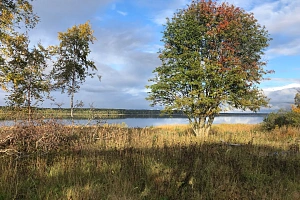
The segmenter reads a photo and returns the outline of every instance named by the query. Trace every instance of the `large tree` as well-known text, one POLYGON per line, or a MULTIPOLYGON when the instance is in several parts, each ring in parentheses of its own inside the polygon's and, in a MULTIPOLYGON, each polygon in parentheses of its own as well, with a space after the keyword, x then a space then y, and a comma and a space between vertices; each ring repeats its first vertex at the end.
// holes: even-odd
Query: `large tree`
POLYGON ((267 31, 264 26, 259 25, 257 21, 251 13, 247 13, 242 9, 226 3, 219 4, 210 0, 198 0, 193 2, 185 9, 178 10, 171 19, 167 19, 163 35, 164 48, 160 50, 159 55, 162 64, 153 71, 156 75, 149 81, 154 83, 146 87, 150 89, 149 95, 147 99, 151 101, 153 105, 163 105, 165 111, 170 112, 174 110, 182 110, 188 118, 196 135, 207 136, 216 115, 221 111, 225 109, 235 108, 245 110, 257 111, 262 106, 267 106, 268 100, 257 85, 263 80, 264 75, 271 72, 264 69, 266 62, 261 61, 264 49, 267 47, 270 39, 267 31))
POLYGON ((94 42, 96 39, 93 35, 93 31, 89 22, 85 22, 87 23, 76 26, 76 25, 69 29, 65 32, 59 32, 58 37, 60 41, 59 46, 53 47, 54 52, 57 57, 53 70, 53 77, 56 82, 56 86, 64 92, 66 89, 69 96, 70 96, 71 118, 73 119, 74 98, 74 94, 80 89, 80 85, 84 82, 87 76, 93 77, 94 73, 91 73, 89 69, 93 70, 97 70, 97 69, 93 61, 89 60, 88 56, 90 52, 89 44, 94 42))
POLYGON ((31 48, 29 47, 30 43, 28 37, 24 34, 20 34, 14 37, 10 37, 7 41, 6 39, 4 43, 6 47, 4 53, 4 62, 0 64, 0 84, 2 88, 9 93, 7 97, 7 101, 9 105, 16 107, 27 107, 28 115, 30 121, 32 114, 31 109, 33 105, 35 105, 43 100, 44 98, 43 94, 49 93, 51 88, 48 76, 44 73, 47 66, 47 52, 40 43, 38 45, 31 48))

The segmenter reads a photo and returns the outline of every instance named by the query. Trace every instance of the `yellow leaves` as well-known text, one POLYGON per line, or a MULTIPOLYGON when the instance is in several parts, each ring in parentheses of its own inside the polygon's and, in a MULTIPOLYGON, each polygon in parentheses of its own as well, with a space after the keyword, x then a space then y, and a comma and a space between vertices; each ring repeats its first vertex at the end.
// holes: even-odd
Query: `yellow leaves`
POLYGON ((59 50, 60 49, 56 46, 49 46, 47 49, 50 55, 53 54, 57 53, 59 50))
POLYGON ((298 113, 300 114, 300 106, 298 106, 292 105, 292 108, 291 108, 293 112, 298 113))
MULTIPOLYGON (((0 5, 1 9, 0 26, 0 32, 5 34, 9 34, 13 33, 15 28, 20 26, 18 25, 23 21, 26 27, 34 27, 35 25, 38 21, 38 17, 34 14, 33 13, 32 6, 29 2, 28 0, 19 0, 15 1, 9 0, 11 1, 4 0, 6 1, 1 1, 0 5)), ((4 38, 0 38, 1 40, 4 38)))
POLYGON ((66 41, 71 39, 76 40, 81 40, 88 41, 93 43, 96 39, 93 35, 94 31, 92 29, 89 21, 86 22, 86 23, 78 25, 79 26, 75 25, 67 30, 67 32, 59 32, 58 35, 58 39, 62 41, 66 41))
POLYGON ((32 5, 31 5, 27 2, 23 2, 23 3, 19 5, 19 9, 22 10, 24 10, 26 12, 32 12, 32 5))
POLYGON ((300 92, 298 89, 298 92, 295 96, 294 101, 295 99, 295 105, 292 105, 292 108, 291 108, 293 112, 298 113, 300 114, 300 92))
POLYGON ((1 89, 6 92, 8 92, 8 89, 5 85, 1 85, 1 89))
POLYGON ((1 21, 4 21, 4 23, 8 23, 10 21, 14 18, 14 15, 10 12, 6 10, 3 10, 1 16, 1 21))

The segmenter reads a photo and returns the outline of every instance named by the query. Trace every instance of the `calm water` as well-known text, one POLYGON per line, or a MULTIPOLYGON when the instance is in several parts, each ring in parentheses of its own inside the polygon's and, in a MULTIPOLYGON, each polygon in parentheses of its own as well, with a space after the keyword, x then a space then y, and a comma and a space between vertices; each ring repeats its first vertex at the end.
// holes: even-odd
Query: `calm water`
MULTIPOLYGON (((124 119, 114 119, 100 120, 102 121, 96 120, 92 121, 84 120, 74 120, 75 124, 81 125, 90 124, 90 125, 100 123, 116 124, 120 124, 124 123, 129 127, 145 127, 163 125, 170 124, 188 124, 188 119, 186 118, 126 118, 124 119)), ((214 123, 215 124, 255 124, 260 123, 262 122, 264 118, 263 116, 258 116, 252 115, 250 116, 219 116, 215 118, 214 123)), ((0 126, 9 126, 14 124, 14 122, 12 121, 2 121, 1 123, 0 121, 0 126)), ((71 124, 71 120, 63 120, 62 122, 66 124, 71 124)))
MULTIPOLYGON (((110 119, 100 122, 105 122, 109 124, 120 124, 124 123, 129 127, 139 127, 154 126, 170 124, 188 124, 188 119, 186 118, 127 118, 123 119, 110 119)), ((214 124, 254 124, 261 123, 265 117, 261 116, 222 116, 220 117, 216 117, 214 121, 214 124)), ((86 120, 75 120, 76 125, 77 124, 86 124, 89 122, 86 120)), ((91 124, 93 124, 97 123, 97 121, 92 121, 91 124)), ((70 121, 66 122, 70 124, 70 121)))

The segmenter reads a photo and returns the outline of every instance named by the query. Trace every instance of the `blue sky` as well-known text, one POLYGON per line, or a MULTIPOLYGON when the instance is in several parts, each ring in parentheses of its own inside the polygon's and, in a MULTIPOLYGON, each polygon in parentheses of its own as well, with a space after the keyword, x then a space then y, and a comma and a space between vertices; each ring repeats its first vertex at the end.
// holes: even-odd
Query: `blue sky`
MULTIPOLYGON (((90 21, 97 41, 90 46, 92 51, 90 58, 95 62, 98 69, 98 74, 102 75, 101 83, 96 79, 89 79, 82 85, 79 93, 75 94, 75 99, 83 101, 88 108, 91 103, 94 107, 105 108, 152 109, 144 98, 148 95, 145 87, 148 83, 148 79, 153 77, 152 71, 161 64, 157 53, 162 46, 161 42, 163 25, 166 21, 166 17, 171 17, 177 9, 184 8, 192 1, 188 0, 83 0, 35 0, 33 4, 34 10, 40 17, 40 22, 35 29, 29 32, 30 38, 33 44, 40 42, 45 46, 58 44, 57 32, 66 31, 69 27, 90 21)), ((275 74, 269 75, 271 80, 262 82, 260 86, 271 99, 270 103, 273 109, 288 107, 292 104, 296 92, 293 88, 300 86, 300 0, 227 0, 226 2, 241 7, 248 12, 253 12, 255 17, 261 25, 265 25, 273 39, 263 59, 268 60, 267 69, 275 70, 275 74)), ((53 92, 56 102, 63 103, 63 107, 69 107, 69 99, 67 95, 59 92, 53 92)), ((56 107, 46 100, 41 106, 46 107, 56 107)), ((0 95, 5 96, 4 91, 0 95)), ((3 99, 0 103, 5 104, 3 99)))

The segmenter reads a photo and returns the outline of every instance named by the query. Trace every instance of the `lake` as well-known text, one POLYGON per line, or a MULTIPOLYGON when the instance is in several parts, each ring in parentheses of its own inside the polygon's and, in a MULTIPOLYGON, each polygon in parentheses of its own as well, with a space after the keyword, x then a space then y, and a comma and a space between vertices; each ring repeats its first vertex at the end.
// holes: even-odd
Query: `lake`
MULTIPOLYGON (((167 117, 169 118, 157 117, 150 118, 142 117, 144 118, 135 117, 137 118, 131 117, 127 117, 129 118, 114 119, 110 119, 96 120, 89 121, 85 119, 76 119, 74 120, 75 124, 79 125, 83 125, 87 124, 91 125, 99 123, 118 124, 124 124, 124 123, 129 127, 144 127, 164 125, 181 124, 188 124, 188 119, 186 118, 175 117, 173 118, 167 117)), ((261 123, 266 115, 258 115, 252 114, 254 115, 237 115, 221 116, 217 116, 215 119, 213 124, 254 124, 261 123)), ((9 120, 5 120, 5 121, 0 122, 0 126, 10 126, 14 124, 14 121, 9 120)), ((63 123, 66 124, 71 124, 71 120, 65 119, 60 121, 63 123)))
MULTIPOLYGON (((162 125, 171 124, 169 125, 176 124, 188 124, 188 119, 186 118, 124 118, 122 119, 109 119, 99 121, 101 122, 105 122, 109 124, 120 124, 124 123, 129 127, 145 127, 162 125)), ((252 115, 248 116, 241 115, 241 116, 234 115, 236 116, 220 116, 216 117, 213 124, 255 124, 263 122, 264 116, 259 115, 259 116, 252 115)), ((89 121, 87 120, 75 120, 75 124, 80 124, 80 125, 89 123, 89 121)), ((68 120, 65 120, 64 123, 68 124, 72 123, 68 120)), ((90 124, 94 124, 97 123, 97 120, 93 121, 91 121, 90 124)))

